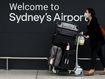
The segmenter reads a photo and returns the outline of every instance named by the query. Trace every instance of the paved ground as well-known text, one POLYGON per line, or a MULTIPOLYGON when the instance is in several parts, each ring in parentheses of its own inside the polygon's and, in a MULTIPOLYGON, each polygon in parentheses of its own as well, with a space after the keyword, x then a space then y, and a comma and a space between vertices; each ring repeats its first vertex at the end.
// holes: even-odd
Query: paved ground
POLYGON ((46 70, 10 70, 8 71, 4 70, 0 70, 0 79, 105 79, 105 75, 103 76, 98 74, 101 72, 97 71, 99 72, 95 72, 97 73, 93 76, 87 76, 89 77, 85 76, 80 77, 72 76, 62 76, 54 74, 46 70))

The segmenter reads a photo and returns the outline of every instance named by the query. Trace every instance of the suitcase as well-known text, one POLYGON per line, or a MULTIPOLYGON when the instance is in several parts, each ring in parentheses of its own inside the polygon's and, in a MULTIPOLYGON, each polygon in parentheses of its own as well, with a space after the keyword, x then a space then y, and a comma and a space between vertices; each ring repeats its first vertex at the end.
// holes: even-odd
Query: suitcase
POLYGON ((61 34, 67 36, 76 36, 77 35, 79 31, 76 25, 67 23, 65 22, 61 22, 61 24, 59 25, 57 25, 56 32, 56 34, 61 34))
POLYGON ((51 54, 49 58, 49 65, 51 65, 57 67, 59 64, 61 60, 62 55, 62 51, 61 47, 60 47, 53 45, 50 52, 51 54))
MULTIPOLYGON (((74 66, 75 60, 75 49, 74 51, 75 47, 76 46, 70 46, 70 50, 66 50, 66 47, 64 47, 68 45, 66 45, 63 47, 64 46, 61 47, 54 45, 51 47, 50 53, 49 62, 48 62, 50 66, 54 66, 58 71, 58 69, 63 70, 67 70, 71 68, 71 70, 74 66), (72 50, 71 51, 71 49, 72 49, 72 50)), ((62 43, 62 45, 63 45, 63 44, 62 43)))
POLYGON ((76 61, 75 56, 75 50, 69 50, 68 52, 66 49, 62 56, 61 61, 59 65, 59 69, 66 70, 73 70, 73 69, 75 66, 75 59, 76 61))

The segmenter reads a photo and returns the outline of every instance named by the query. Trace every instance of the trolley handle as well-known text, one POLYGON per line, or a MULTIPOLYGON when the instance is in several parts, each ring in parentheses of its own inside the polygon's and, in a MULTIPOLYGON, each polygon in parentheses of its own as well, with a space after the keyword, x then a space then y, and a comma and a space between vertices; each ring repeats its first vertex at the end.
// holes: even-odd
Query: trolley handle
POLYGON ((84 35, 84 32, 79 32, 81 33, 77 34, 78 37, 81 36, 85 38, 86 39, 90 38, 89 37, 89 35, 84 35))

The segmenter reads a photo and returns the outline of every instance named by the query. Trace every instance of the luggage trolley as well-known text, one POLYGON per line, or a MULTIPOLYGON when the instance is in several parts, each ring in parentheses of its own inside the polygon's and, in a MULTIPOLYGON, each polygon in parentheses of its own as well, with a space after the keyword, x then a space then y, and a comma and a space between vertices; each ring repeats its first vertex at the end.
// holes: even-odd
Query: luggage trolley
POLYGON ((83 32, 79 32, 79 30, 76 25, 75 25, 71 23, 61 22, 57 24, 56 33, 54 34, 54 38, 52 39, 54 39, 52 47, 50 52, 51 54, 49 58, 49 62, 48 60, 49 66, 49 70, 53 72, 54 73, 58 73, 62 70, 64 71, 66 70, 68 74, 70 74, 72 70, 74 73, 74 74, 78 76, 79 75, 83 75, 83 70, 80 66, 78 62, 78 49, 79 45, 84 45, 85 40, 86 36, 83 35, 83 32), (69 56, 71 52, 75 53, 75 57, 74 60, 75 58, 74 65, 75 63, 73 70, 69 69, 70 64, 71 62, 69 61, 73 58, 70 59, 70 56, 69 56), (73 51, 69 48, 72 48, 76 50, 74 51, 73 51), (71 42, 70 38, 71 40, 71 37, 74 42, 72 42, 71 42), (71 43, 73 43, 73 45, 74 47, 71 46, 71 43), (67 51, 70 53, 65 53, 65 51, 67 51), (70 43, 68 42, 69 40, 70 42, 70 43), (62 40, 63 38, 63 42, 62 40))

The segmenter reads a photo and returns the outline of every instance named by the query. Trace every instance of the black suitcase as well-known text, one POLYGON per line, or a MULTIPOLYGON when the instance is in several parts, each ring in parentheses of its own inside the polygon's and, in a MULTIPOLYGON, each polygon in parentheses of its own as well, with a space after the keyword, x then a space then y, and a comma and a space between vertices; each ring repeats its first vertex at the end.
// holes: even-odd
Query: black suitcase
POLYGON ((75 60, 76 62, 75 53, 76 55, 75 50, 69 50, 68 52, 66 49, 62 56, 61 61, 59 65, 59 69, 64 70, 73 70, 75 66, 75 60))
POLYGON ((60 22, 62 23, 59 25, 57 25, 56 30, 56 34, 61 34, 67 36, 76 36, 77 35, 79 31, 76 25, 64 22, 60 22))

